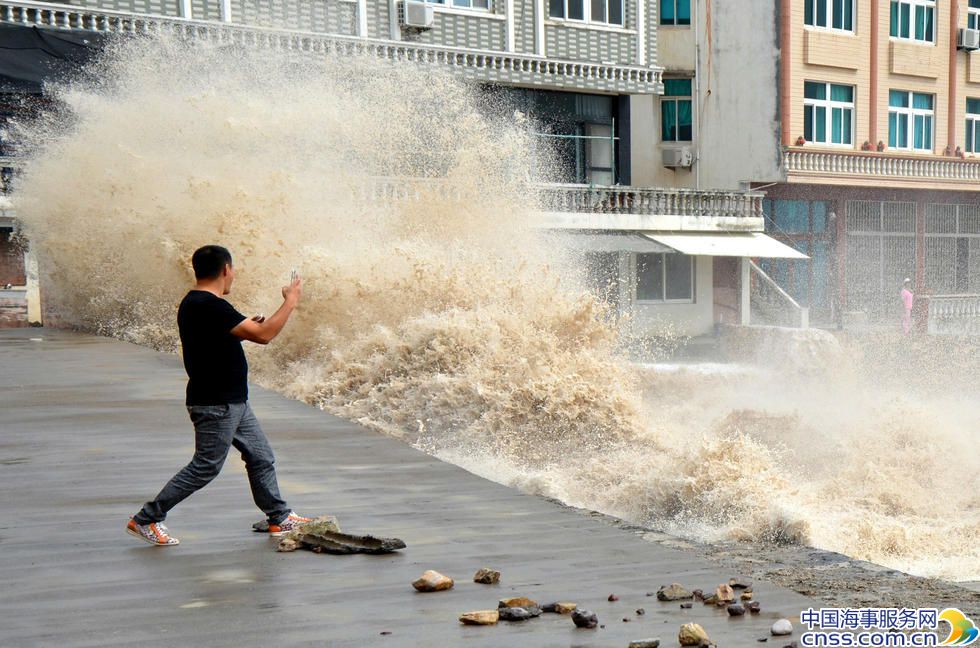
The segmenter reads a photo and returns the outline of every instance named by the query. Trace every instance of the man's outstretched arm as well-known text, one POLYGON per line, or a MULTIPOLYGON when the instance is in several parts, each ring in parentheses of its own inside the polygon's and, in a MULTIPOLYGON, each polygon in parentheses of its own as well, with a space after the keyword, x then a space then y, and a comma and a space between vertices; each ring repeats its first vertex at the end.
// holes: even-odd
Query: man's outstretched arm
POLYGON ((273 315, 267 318, 258 317, 244 320, 232 329, 231 333, 243 340, 265 345, 272 341, 282 330, 300 299, 302 291, 302 283, 300 277, 295 277, 289 285, 282 287, 283 303, 273 315))

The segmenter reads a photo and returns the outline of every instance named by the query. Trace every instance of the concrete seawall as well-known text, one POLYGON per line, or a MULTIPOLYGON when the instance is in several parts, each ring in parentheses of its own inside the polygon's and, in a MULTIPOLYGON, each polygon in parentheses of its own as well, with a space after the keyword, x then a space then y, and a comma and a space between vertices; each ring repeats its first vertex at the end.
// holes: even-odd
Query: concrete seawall
MULTIPOLYGON (((686 610, 646 595, 671 582, 708 591, 732 577, 695 553, 646 542, 632 533, 547 501, 489 482, 386 437, 262 389, 252 388, 252 404, 276 450, 282 488, 291 505, 302 514, 335 514, 345 530, 401 537, 409 548, 395 555, 334 557, 303 552, 276 554, 273 541, 249 529, 261 515, 251 502, 242 464, 234 452, 219 479, 175 509, 166 523, 183 544, 169 549, 143 545, 122 531, 128 517, 191 457, 193 435, 182 401, 185 376, 177 358, 116 341, 45 329, 0 330, 0 579, 7 585, 0 594, 2 646, 247 646, 273 643, 280 646, 627 646, 631 640, 660 636, 663 646, 676 646, 679 624, 697 621, 721 647, 756 645, 780 616, 795 620, 812 602, 791 591, 762 583, 753 586, 764 612, 730 619, 723 609, 697 604, 686 610), (544 602, 567 599, 598 613, 603 629, 578 631, 567 616, 549 615, 520 624, 465 628, 456 621, 459 613, 496 607, 497 598, 518 594, 544 602), (430 568, 456 578, 453 591, 416 594, 409 583, 430 568), (470 578, 484 565, 503 572, 499 586, 476 585, 470 578)), ((768 645, 781 647, 797 636, 770 639, 768 645)))

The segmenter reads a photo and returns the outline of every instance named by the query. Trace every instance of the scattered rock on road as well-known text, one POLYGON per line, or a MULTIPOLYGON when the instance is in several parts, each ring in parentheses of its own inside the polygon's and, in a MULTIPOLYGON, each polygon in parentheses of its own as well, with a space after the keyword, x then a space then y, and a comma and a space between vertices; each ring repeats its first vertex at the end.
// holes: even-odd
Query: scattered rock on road
POLYGON ((482 584, 497 584, 500 579, 500 572, 487 568, 480 568, 475 574, 473 578, 474 582, 482 584))
POLYGON ((659 648, 660 644, 660 638, 653 638, 649 639, 635 640, 630 642, 628 648, 659 648))
POLYGON ((489 625, 496 624, 499 619, 499 610, 484 610, 482 611, 473 611, 462 614, 459 618, 460 622, 467 625, 489 625))
POLYGON ((572 612, 572 619, 576 627, 590 629, 595 628, 598 624, 597 616, 593 611, 576 609, 576 610, 572 612))
POLYGON ((680 626, 678 638, 680 645, 685 646, 699 646, 703 643, 710 643, 710 639, 703 627, 695 623, 690 623, 680 626))
POLYGON ((433 570, 429 570, 423 573, 421 577, 412 583, 413 587, 418 591, 423 592, 433 592, 451 589, 454 585, 453 579, 433 570))
POLYGON ((775 636, 783 636, 792 634, 793 630, 791 622, 787 619, 780 619, 773 624, 771 628, 771 634, 775 636))
POLYGON ((658 600, 663 601, 670 601, 690 599, 695 595, 677 583, 673 583, 668 586, 662 586, 658 591, 656 595, 658 600))

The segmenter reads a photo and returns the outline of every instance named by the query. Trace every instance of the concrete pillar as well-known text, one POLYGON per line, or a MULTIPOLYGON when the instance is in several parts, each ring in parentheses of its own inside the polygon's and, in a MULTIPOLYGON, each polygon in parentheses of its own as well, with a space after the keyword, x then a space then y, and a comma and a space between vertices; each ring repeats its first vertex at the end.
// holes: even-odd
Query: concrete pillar
POLYGON ((740 307, 739 311, 740 315, 740 325, 747 326, 751 325, 750 306, 750 302, 751 284, 749 259, 745 257, 740 257, 739 262, 740 279, 739 283, 740 307))
POLYGON ((24 255, 26 283, 27 317, 29 323, 33 325, 38 325, 42 324, 42 315, 40 295, 38 263, 32 249, 29 246, 24 255))

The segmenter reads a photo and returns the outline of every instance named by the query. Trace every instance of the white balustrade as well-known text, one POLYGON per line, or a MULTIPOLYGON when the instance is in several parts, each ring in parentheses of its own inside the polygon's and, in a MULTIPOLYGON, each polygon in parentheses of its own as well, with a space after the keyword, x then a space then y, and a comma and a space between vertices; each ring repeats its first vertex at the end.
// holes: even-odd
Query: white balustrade
POLYGON ((929 298, 928 319, 928 330, 930 334, 947 335, 974 336, 980 335, 980 295, 968 294, 960 295, 935 295, 929 298))
POLYGON ((899 156, 893 153, 820 151, 791 148, 784 151, 784 170, 789 173, 846 176, 863 176, 950 181, 980 181, 980 159, 965 159, 904 156, 899 156))

